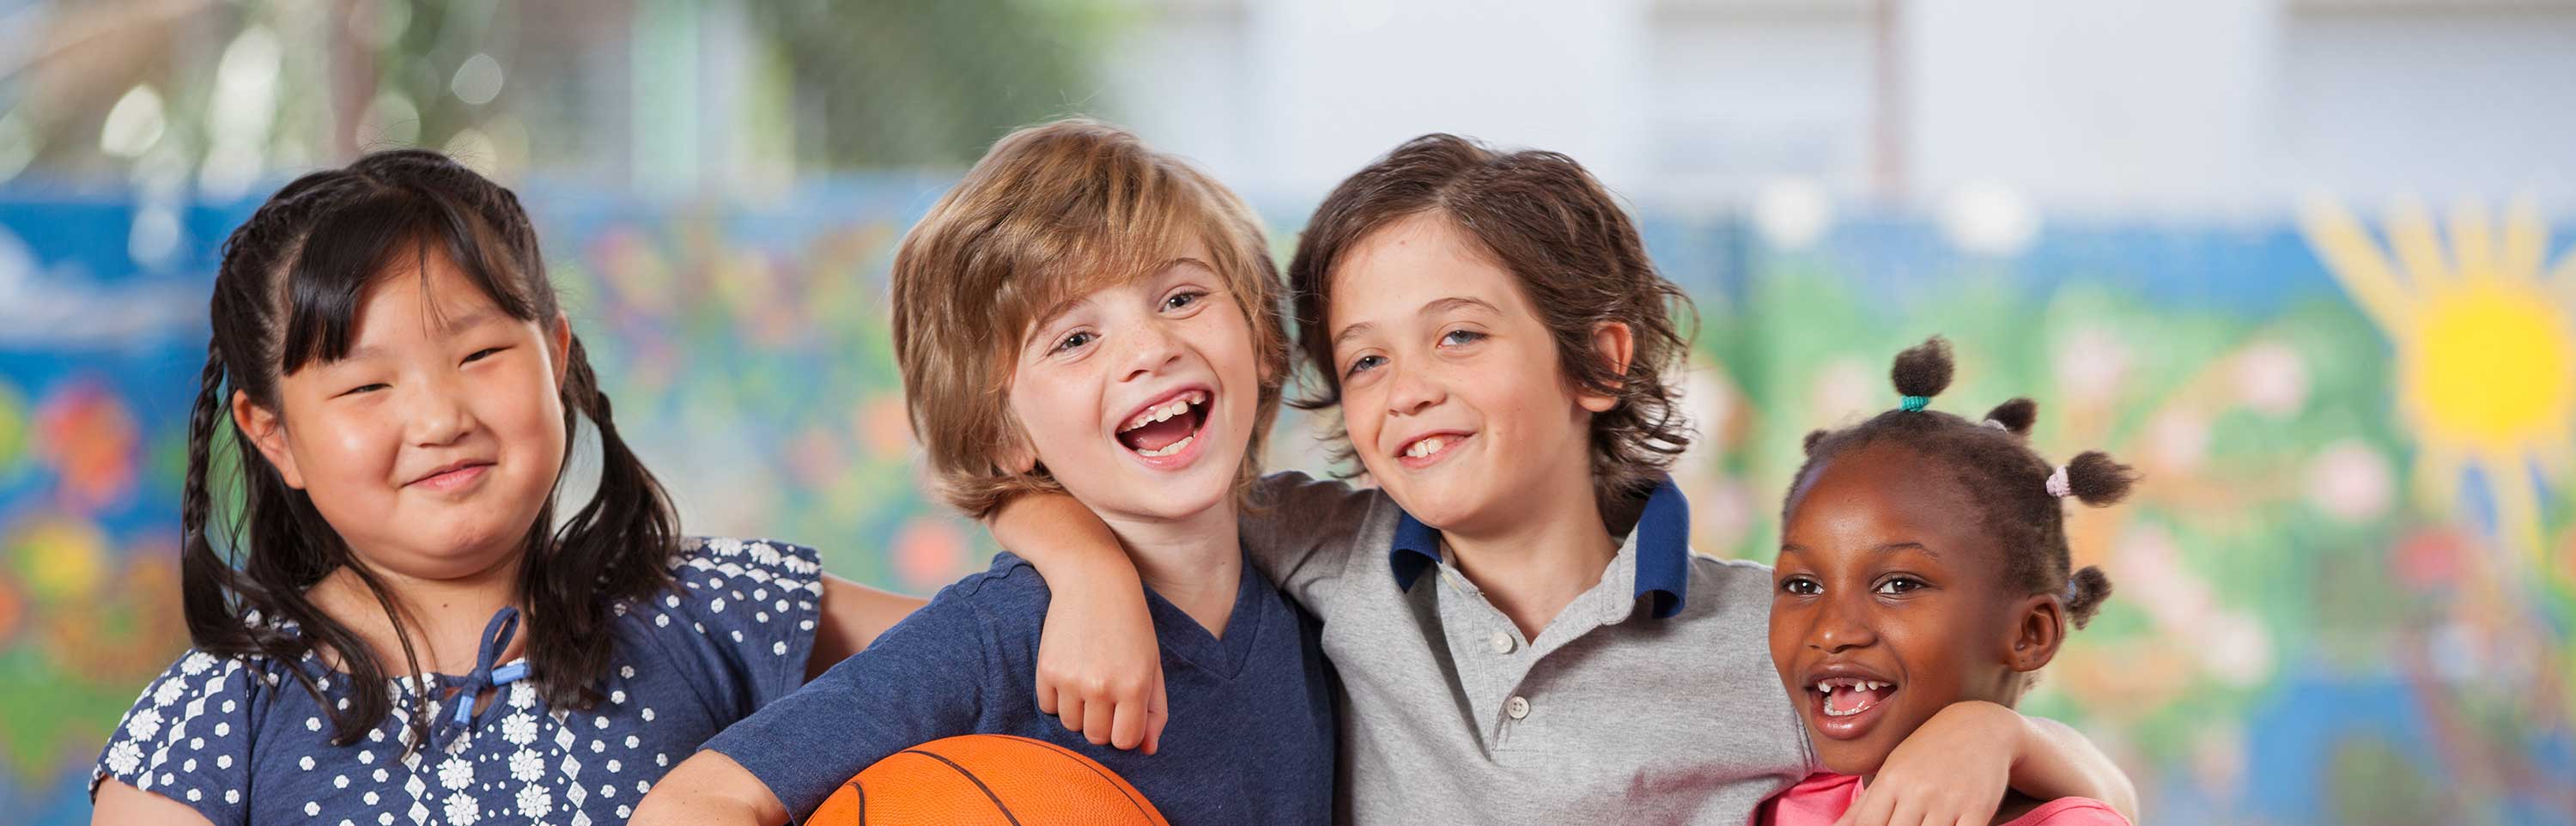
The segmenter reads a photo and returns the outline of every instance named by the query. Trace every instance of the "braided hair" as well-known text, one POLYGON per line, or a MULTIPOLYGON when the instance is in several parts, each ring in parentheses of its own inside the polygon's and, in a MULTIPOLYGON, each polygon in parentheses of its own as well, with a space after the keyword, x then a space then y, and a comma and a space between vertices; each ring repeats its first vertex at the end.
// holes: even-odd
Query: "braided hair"
POLYGON ((1950 413, 1926 410, 1930 400, 1948 387, 1955 368, 1948 341, 1936 336, 1897 355, 1890 375, 1904 401, 1899 407, 1842 430, 1815 430, 1805 437, 1805 462, 1797 471, 1783 506, 1783 523, 1825 465, 1836 456, 1866 445, 1888 441, 1916 451, 1953 473, 1979 512, 1979 521, 2003 552, 2006 583, 2031 593, 2063 594, 2068 616, 2077 629, 2086 624, 2113 590, 2107 576, 2095 565, 2072 571, 2061 499, 2070 496, 2096 508, 2115 504, 2127 496, 2138 477, 2132 470, 2101 451, 2082 452, 2064 466, 2052 467, 2026 441, 2037 415, 2037 404, 2026 397, 2006 401, 1975 422, 1950 413))
MULTIPOLYGON (((335 744, 352 744, 393 709, 386 668, 370 645, 307 599, 306 591, 337 568, 352 571, 387 613, 411 675, 421 672, 419 658, 383 582, 353 554, 303 491, 290 487, 226 412, 234 393, 267 410, 280 411, 279 380, 306 365, 346 357, 366 288, 401 268, 399 258, 441 252, 504 313, 521 321, 551 323, 560 310, 530 221, 514 193, 434 151, 407 149, 371 153, 346 167, 307 174, 280 189, 225 241, 210 304, 212 336, 190 416, 187 472, 182 493, 182 608, 194 647, 214 655, 259 655, 290 663, 321 646, 353 678, 354 702, 330 713, 335 744), (231 481, 238 507, 217 513, 216 482, 231 481), (232 442, 230 467, 218 472, 219 439, 232 442)), ((678 543, 677 518, 664 490, 619 435, 580 338, 572 337, 560 386, 568 444, 580 418, 589 419, 600 439, 602 472, 594 496, 556 530, 552 496, 528 529, 516 582, 529 614, 526 634, 532 681, 552 705, 588 709, 610 662, 612 605, 618 599, 643 599, 672 586, 665 562, 678 543)), ((412 744, 427 742, 427 697, 407 709, 412 744)), ((319 700, 322 688, 300 669, 295 676, 319 700)))

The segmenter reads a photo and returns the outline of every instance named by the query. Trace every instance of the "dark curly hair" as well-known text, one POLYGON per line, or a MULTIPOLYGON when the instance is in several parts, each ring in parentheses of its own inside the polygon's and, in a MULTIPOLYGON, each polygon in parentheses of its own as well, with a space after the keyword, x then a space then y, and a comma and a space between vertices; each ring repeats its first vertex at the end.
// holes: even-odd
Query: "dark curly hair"
MULTIPOLYGON (((1565 154, 1532 150, 1503 153, 1457 135, 1433 133, 1405 142, 1338 185, 1314 212, 1288 268, 1298 340, 1314 379, 1311 394, 1290 403, 1307 411, 1339 404, 1341 387, 1332 365, 1332 337, 1326 318, 1334 268, 1355 246, 1377 231, 1408 217, 1436 210, 1513 275, 1553 338, 1562 371, 1579 392, 1616 398, 1617 406, 1591 417, 1590 444, 1596 495, 1604 507, 1641 496, 1691 442, 1692 432, 1677 408, 1678 390, 1667 377, 1687 356, 1689 341, 1675 317, 1696 317, 1686 293, 1656 270, 1628 213, 1588 171, 1565 154), (1608 322, 1624 323, 1633 334, 1633 356, 1622 372, 1594 345, 1594 330, 1608 322)), ((1331 430, 1335 462, 1346 462, 1354 455, 1345 430, 1331 430)))
MULTIPOLYGON (((2027 437, 2038 413, 2036 403, 2024 397, 2005 401, 1979 421, 1921 408, 1948 386, 1954 371, 1949 342, 1936 336, 1897 355, 1890 375, 1907 404, 1846 429, 1812 431, 1805 439, 1806 460, 1794 476, 1783 506, 1783 524, 1826 463, 1837 455, 1871 444, 1888 441, 1914 450, 1951 470, 1981 514, 1983 526, 2005 554, 2005 581, 2030 593, 2056 593, 2066 596, 2066 610, 2075 628, 2084 627, 2113 589, 2105 573, 2092 565, 2072 572, 2061 495, 2050 490, 2056 470, 2028 445, 2027 437)), ((2096 508, 2118 503, 2139 479, 2132 469, 2098 450, 2081 453, 2064 467, 2065 494, 2096 508)))

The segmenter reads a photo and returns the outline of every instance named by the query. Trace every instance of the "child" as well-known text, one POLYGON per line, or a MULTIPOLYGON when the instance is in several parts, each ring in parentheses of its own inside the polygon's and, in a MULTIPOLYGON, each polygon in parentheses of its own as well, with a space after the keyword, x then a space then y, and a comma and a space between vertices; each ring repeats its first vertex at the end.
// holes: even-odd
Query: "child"
MULTIPOLYGON (((1949 383, 1953 367, 1946 341, 1936 338, 1899 355, 1892 375, 1905 404, 1849 429, 1813 432, 1784 505, 1784 531, 1769 622, 1773 661, 1832 775, 1819 775, 1766 806, 1763 821, 1784 826, 1834 823, 1861 798, 1863 780, 1878 774, 1928 720, 1966 706, 2011 707, 2055 654, 2070 624, 2081 629, 2111 590, 2097 568, 2071 569, 2060 500, 2071 495, 2094 507, 2113 504, 2127 494, 2133 474, 2100 452, 2087 452, 2053 469, 2025 444, 2037 407, 2026 398, 2006 402, 1979 423, 1922 408, 1949 383)), ((2041 798, 2013 793, 1989 819, 2019 826, 2129 823, 2109 805, 2083 797, 2041 798)))
MULTIPOLYGON (((1283 473, 1257 486, 1269 508, 1249 513, 1245 535, 1255 563, 1323 622, 1321 644, 1341 680, 1343 822, 1745 822, 1762 800, 1809 773, 1813 758, 1793 705, 1769 672, 1762 634, 1771 575, 1759 565, 1695 556, 1688 547, 1687 505, 1663 472, 1688 441, 1668 377, 1687 350, 1672 314, 1687 301, 1648 261, 1633 223, 1604 188, 1569 157, 1538 151, 1500 153, 1446 134, 1406 142, 1335 188, 1312 217, 1289 270, 1299 335, 1316 383, 1305 407, 1341 409, 1339 445, 1367 470, 1375 491, 1283 473)), ((1134 640, 1152 638, 1111 543, 1060 497, 1022 496, 992 526, 1004 545, 1087 586, 1063 589, 1049 612, 1049 643, 1073 649, 1043 667, 1067 725, 1124 746, 1139 733, 1118 723, 1155 682, 1134 640)), ((1935 732, 1922 777, 1874 791, 1947 815, 2001 796, 2006 768, 2037 762, 2109 766, 2069 731, 2014 718, 1935 732)))
POLYGON ((527 217, 511 192, 432 151, 373 153, 342 169, 312 173, 282 188, 227 240, 211 303, 212 341, 192 415, 183 508, 183 598, 193 648, 142 694, 103 753, 92 780, 96 823, 618 822, 675 757, 859 647, 917 603, 823 575, 812 549, 757 541, 681 539, 663 490, 618 435, 581 346, 559 309, 527 217), (578 414, 597 428, 602 469, 596 493, 556 529, 555 502, 578 414), (213 532, 218 439, 232 444, 240 520, 213 532))
POLYGON ((1008 493, 1062 490, 1108 524, 1143 583, 1174 715, 1194 723, 1163 741, 1156 756, 1094 747, 1043 716, 1031 681, 1050 585, 1016 555, 999 554, 989 570, 952 585, 871 648, 716 738, 654 790, 635 824, 782 823, 812 810, 853 775, 877 760, 933 738, 1003 732, 1072 746, 1124 777, 1175 824, 1323 824, 1331 796, 1333 731, 1322 661, 1276 588, 1247 565, 1237 533, 1237 501, 1276 407, 1288 356, 1275 302, 1275 277, 1257 221, 1239 199, 1195 169, 1115 128, 1072 119, 1020 131, 1002 139, 902 241, 892 272, 893 327, 911 420, 943 492, 963 511, 981 518, 1008 493))

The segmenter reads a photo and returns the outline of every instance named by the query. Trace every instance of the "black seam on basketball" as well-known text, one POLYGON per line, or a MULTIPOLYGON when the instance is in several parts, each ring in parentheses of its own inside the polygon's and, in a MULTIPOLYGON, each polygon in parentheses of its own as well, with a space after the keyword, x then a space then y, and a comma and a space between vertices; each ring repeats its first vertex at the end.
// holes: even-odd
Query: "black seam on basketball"
POLYGON ((855 775, 846 785, 857 794, 858 826, 866 826, 867 818, 866 794, 863 783, 855 775))
POLYGON ((900 753, 922 755, 937 760, 955 770, 975 785, 988 798, 1013 826, 1021 826, 1015 816, 990 788, 972 773, 956 763, 941 755, 916 749, 911 749, 900 753))
POLYGON ((1137 807, 1139 814, 1157 816, 1158 812, 1151 811, 1132 794, 1128 792, 1129 785, 1123 779, 1107 773, 1105 769, 1087 758, 1065 747, 1046 741, 1013 735, 992 735, 1022 741, 1045 747, 1075 758, 1077 763, 1101 775, 1110 782, 1111 787, 1118 790, 1130 800, 1131 804, 1137 807))

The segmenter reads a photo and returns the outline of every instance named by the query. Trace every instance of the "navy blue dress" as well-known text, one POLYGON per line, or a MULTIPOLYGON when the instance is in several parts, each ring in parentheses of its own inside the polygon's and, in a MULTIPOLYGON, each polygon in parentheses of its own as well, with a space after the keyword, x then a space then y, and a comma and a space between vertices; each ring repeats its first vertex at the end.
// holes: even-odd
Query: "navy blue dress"
POLYGON ((479 714, 432 700, 429 742, 409 749, 405 711, 418 693, 413 679, 390 680, 397 709, 348 747, 329 743, 333 730, 322 702, 345 708, 353 695, 349 679, 308 653, 296 663, 189 651, 149 687, 123 719, 94 769, 92 789, 110 779, 187 804, 215 824, 343 824, 347 826, 480 826, 621 824, 654 782, 716 733, 799 686, 805 674, 821 600, 821 566, 813 549, 783 543, 710 538, 689 540, 669 561, 680 587, 646 602, 614 605, 616 643, 608 673, 597 689, 606 698, 587 711, 549 707, 523 676, 524 663, 490 663, 515 629, 514 609, 495 617, 475 674, 429 676, 435 698, 456 687, 499 686, 493 700, 479 714), (313 676, 324 690, 318 701, 289 670, 313 676))

